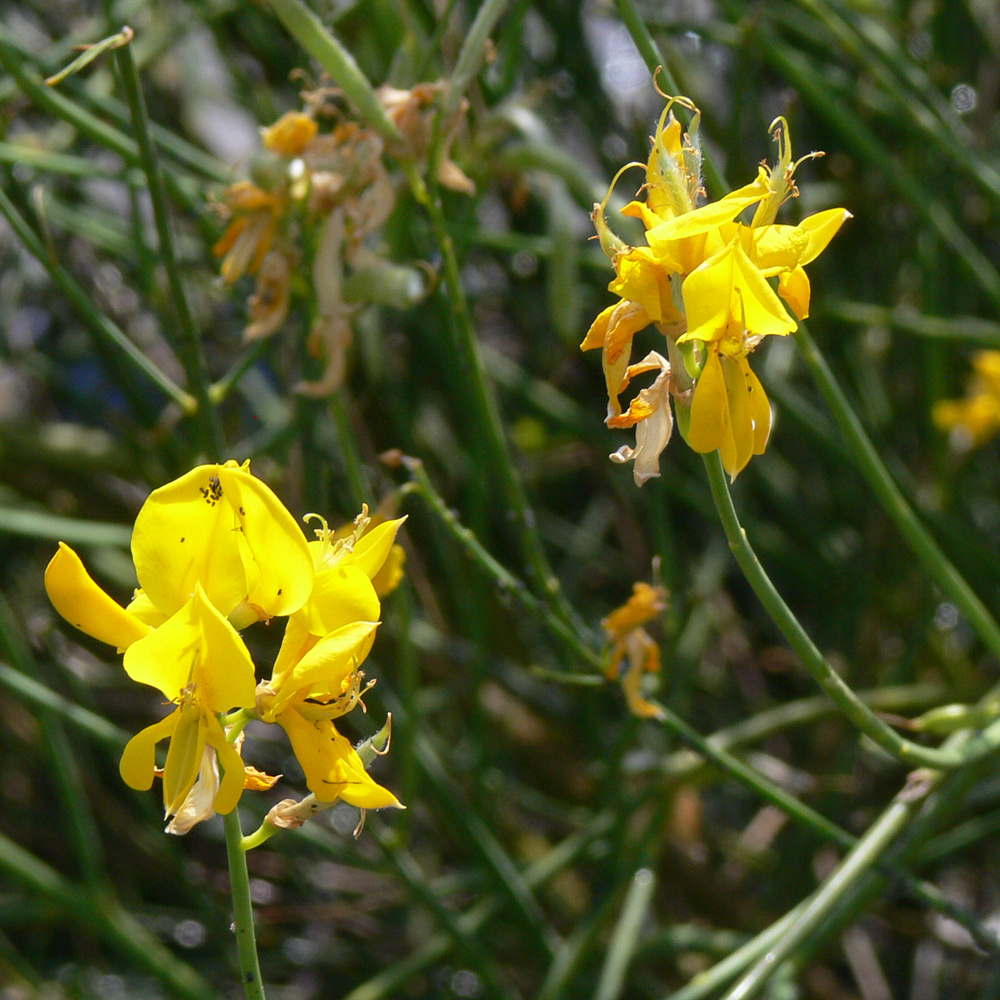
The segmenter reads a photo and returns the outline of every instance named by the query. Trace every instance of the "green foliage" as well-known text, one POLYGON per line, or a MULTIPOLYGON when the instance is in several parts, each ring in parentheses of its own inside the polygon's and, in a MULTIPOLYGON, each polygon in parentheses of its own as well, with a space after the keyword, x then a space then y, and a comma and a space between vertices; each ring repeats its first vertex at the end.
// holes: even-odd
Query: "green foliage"
MULTIPOLYGON (((863 5, 834 0, 693 4, 431 1, 302 3, 14 0, 0 25, 0 655, 0 983, 4 997, 234 997, 238 978, 222 820, 204 822, 181 840, 161 834, 155 795, 130 793, 117 773, 125 736, 165 714, 156 697, 129 684, 116 657, 55 618, 41 583, 57 539, 73 543, 116 599, 131 596, 130 525, 148 492, 200 462, 247 458, 293 512, 347 523, 364 503, 405 514, 406 579, 389 598, 366 674, 378 679, 351 740, 369 738, 391 710, 392 744, 372 770, 409 808, 366 817, 343 804, 247 853, 263 981, 272 1000, 476 997, 600 998, 999 996, 997 699, 1000 518, 997 441, 965 451, 933 425, 934 403, 962 396, 975 350, 1000 347, 998 94, 1000 24, 990 3, 863 5), (855 216, 813 265, 810 331, 762 345, 753 363, 776 409, 772 439, 732 487, 675 438, 643 490, 606 456, 631 438, 602 424, 607 396, 598 358, 577 349, 613 277, 587 216, 622 163, 644 159, 661 102, 651 76, 699 106, 713 198, 773 157, 767 127, 784 114, 800 154, 815 149, 779 222, 842 204, 855 216), (312 276, 320 233, 303 215, 288 318, 270 339, 244 344, 253 277, 223 285, 214 253, 227 184, 266 172, 257 131, 329 85, 340 113, 377 131, 397 200, 371 248, 397 279, 426 278, 426 298, 408 308, 357 268, 345 382, 331 395, 312 399, 294 388, 324 371, 309 334, 322 310, 312 276), (670 596, 661 620, 647 625, 663 657, 651 691, 663 714, 639 721, 603 673, 609 650, 600 621, 626 602, 636 581, 662 582, 670 596), (372 88, 438 82, 425 149, 404 149, 372 88), (94 54, 52 88, 42 82, 128 22, 135 39, 94 54), (472 195, 437 182, 450 159, 476 186, 472 195)), ((290 782, 240 801, 245 831, 303 781, 287 742, 257 739, 252 764, 290 782)), ((243 634, 252 651, 273 653, 279 632, 259 623, 243 634)), ((625 240, 636 233, 611 201, 609 222, 625 240)), ((652 329, 636 337, 636 360, 663 340, 652 329)))

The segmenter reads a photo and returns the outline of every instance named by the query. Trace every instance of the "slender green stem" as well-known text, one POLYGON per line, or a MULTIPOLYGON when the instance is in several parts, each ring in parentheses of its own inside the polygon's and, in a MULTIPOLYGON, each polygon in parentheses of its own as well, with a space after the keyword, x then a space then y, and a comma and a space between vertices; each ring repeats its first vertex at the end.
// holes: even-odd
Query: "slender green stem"
POLYGON ((497 21, 508 5, 508 0, 486 0, 479 8, 465 38, 456 63, 451 73, 434 122, 431 144, 428 156, 428 175, 437 177, 448 128, 459 109, 465 93, 486 57, 489 36, 497 21))
POLYGON ((202 437, 202 447, 208 457, 223 458, 224 446, 217 413, 209 397, 209 383, 199 336, 181 277, 176 255, 170 218, 168 200, 159 159, 150 135, 145 103, 131 45, 126 45, 116 50, 116 59, 122 84, 129 106, 142 166, 146 176, 158 239, 160 256, 165 269, 178 328, 177 349, 186 373, 190 390, 197 403, 197 417, 202 437))
POLYGON ((564 620, 554 615, 550 607, 529 591, 523 582, 511 573, 484 548, 471 530, 461 524, 453 510, 449 509, 433 486, 420 459, 405 458, 403 462, 420 494, 428 504, 432 511, 484 572, 494 579, 499 586, 545 624, 582 666, 598 671, 602 669, 600 658, 584 641, 584 633, 566 624, 564 620))
POLYGON ((343 91, 358 110, 362 118, 390 143, 398 143, 403 138, 378 99, 370 83, 351 55, 308 7, 299 0, 268 0, 269 5, 292 37, 308 52, 343 91))
POLYGON ((657 881, 652 870, 644 867, 636 871, 632 878, 619 920, 615 927, 594 996, 595 1000, 615 1000, 622 995, 627 971, 639 941, 640 932, 651 902, 657 881))
POLYGON ((132 127, 135 132, 140 164, 146 176, 158 240, 158 250, 163 262, 177 328, 173 339, 197 405, 195 414, 203 452, 208 455, 220 455, 223 450, 221 431, 215 408, 209 396, 209 384, 199 336, 180 274, 170 216, 165 179, 154 141, 131 45, 118 52, 119 79, 126 96, 132 127))
POLYGON ((903 738, 892 729, 863 702, 827 662, 776 589, 757 558, 739 521, 730 495, 719 453, 703 456, 714 501, 734 557, 761 603, 814 679, 853 724, 886 751, 908 765, 952 769, 995 748, 1000 737, 1000 725, 994 724, 961 749, 956 747, 936 749, 925 747, 903 738))
POLYGON ((794 335, 807 365, 848 445, 858 467, 899 531, 939 588, 955 605, 995 657, 1000 658, 1000 626, 921 523, 893 480, 819 350, 804 325, 800 324, 794 335))
MULTIPOLYGON (((750 1000, 758 995, 773 974, 819 926, 846 891, 877 863, 882 855, 908 824, 925 796, 905 796, 900 795, 868 830, 834 873, 798 914, 793 924, 758 961, 750 971, 725 995, 725 1000, 750 1000)), ((935 779, 928 778, 925 794, 942 775, 938 774, 935 779)))
POLYGON ((247 1000, 266 1000, 261 978, 257 953, 246 855, 242 845, 243 838, 238 809, 233 809, 224 819, 224 825, 234 912, 234 923, 239 958, 240 976, 247 1000))
MULTIPOLYGON (((633 0, 615 0, 615 4, 623 23, 631 36, 651 74, 657 74, 658 83, 672 96, 681 96, 682 89, 667 65, 656 43, 639 14, 633 0)), ((709 193, 714 197, 720 197, 728 191, 728 187, 723 177, 707 152, 702 150, 702 162, 709 193)))
POLYGON ((156 387, 188 413, 194 412, 196 404, 194 399, 163 372, 108 318, 96 308, 90 298, 62 265, 52 258, 45 245, 20 213, 4 191, 0 187, 0 211, 25 247, 45 269, 55 284, 72 304, 92 333, 119 352, 156 387))
POLYGON ((563 593, 558 579, 551 570, 538 533, 535 519, 509 451, 496 401, 487 381, 484 364, 462 284, 455 250, 436 192, 423 200, 443 259, 445 284, 452 317, 453 342, 458 354, 458 362, 481 429, 484 433, 490 467, 499 478, 504 500, 508 506, 514 530, 534 586, 552 605, 555 613, 568 627, 582 631, 583 626, 563 593))

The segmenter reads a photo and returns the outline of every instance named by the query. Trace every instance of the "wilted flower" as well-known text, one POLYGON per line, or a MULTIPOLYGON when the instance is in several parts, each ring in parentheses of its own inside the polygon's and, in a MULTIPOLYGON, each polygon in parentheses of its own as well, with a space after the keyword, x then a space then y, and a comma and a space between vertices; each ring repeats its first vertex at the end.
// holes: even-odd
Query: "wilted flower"
POLYGON ((644 698, 641 691, 642 677, 647 673, 660 671, 660 656, 659 647, 642 626, 662 614, 666 607, 666 592, 662 586, 653 586, 641 581, 633 584, 633 593, 625 604, 611 612, 600 624, 612 644, 606 670, 607 678, 620 680, 630 711, 640 717, 658 717, 662 714, 660 708, 644 698))

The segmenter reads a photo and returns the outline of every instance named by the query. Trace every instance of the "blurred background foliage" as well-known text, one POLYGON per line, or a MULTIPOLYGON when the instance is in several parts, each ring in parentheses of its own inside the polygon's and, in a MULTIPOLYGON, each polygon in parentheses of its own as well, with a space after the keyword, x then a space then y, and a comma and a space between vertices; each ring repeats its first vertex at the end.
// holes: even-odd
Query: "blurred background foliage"
MULTIPOLYGON (((163 710, 126 681, 118 660, 57 620, 42 591, 42 571, 60 537, 81 548, 104 586, 123 599, 135 584, 127 549, 131 522, 148 491, 203 460, 248 459, 293 511, 347 522, 365 501, 406 512, 407 581, 384 604, 362 739, 392 710, 395 740, 376 775, 408 805, 407 812, 372 816, 356 841, 357 812, 345 805, 249 854, 264 974, 273 1000, 337 997, 713 997, 745 965, 719 964, 808 896, 844 848, 693 755, 669 728, 629 716, 623 698, 548 627, 560 608, 528 590, 523 533, 535 529, 575 614, 577 641, 600 654, 600 620, 657 572, 671 598, 655 633, 663 653, 658 699, 702 733, 852 835, 861 835, 903 785, 906 770, 864 741, 823 702, 737 572, 714 514, 700 459, 675 439, 643 491, 606 456, 628 438, 607 428, 600 361, 577 350, 612 277, 587 217, 621 163, 644 159, 661 106, 650 73, 660 60, 702 111, 705 146, 732 187, 747 182, 773 149, 766 130, 777 115, 787 116, 796 154, 826 150, 797 174, 801 194, 782 221, 841 204, 855 215, 811 269, 814 336, 904 492, 990 609, 1000 609, 1000 453, 995 440, 972 452, 933 427, 933 403, 962 395, 975 349, 1000 346, 1000 13, 990 0, 585 2, 511 0, 497 23, 451 155, 477 189, 440 195, 476 339, 531 518, 521 525, 478 406, 442 274, 442 234, 387 155, 398 198, 377 246, 384 259, 427 269, 428 296, 409 310, 370 305, 356 313, 345 385, 329 399, 303 398, 292 387, 321 368, 305 347, 310 317, 296 304, 278 335, 250 348, 241 343, 252 279, 223 286, 211 248, 225 228, 211 205, 256 162, 260 129, 293 108, 321 74, 265 5, 242 0, 9 1, 0 30, 0 482, 0 994, 3 998, 237 996, 221 827, 215 819, 180 841, 162 834, 155 796, 130 793, 116 773, 122 740, 163 710), (205 455, 194 421, 107 338, 116 329, 176 384, 185 385, 174 310, 122 83, 109 56, 47 91, 39 81, 127 22, 166 182, 179 269, 218 402, 225 453, 205 455), (421 459, 427 479, 414 490, 392 451, 421 459)), ((733 487, 744 525, 779 589, 848 682, 896 717, 979 696, 997 679, 997 663, 905 547, 861 477, 790 340, 764 344, 754 363, 777 409, 771 442, 733 487)), ((770 997, 1000 997, 1000 963, 983 946, 1000 925, 1000 773, 992 760, 974 769, 909 844, 904 861, 962 912, 920 901, 897 873, 850 895, 767 984, 770 997)), ((478 6, 470 0, 317 0, 314 7, 375 85, 448 80, 478 6)), ((286 743, 257 741, 254 762, 301 792, 301 775, 286 743)), ((246 634, 252 648, 272 649, 276 638, 261 624, 246 634)), ((247 827, 272 801, 246 795, 247 827)), ((633 357, 657 345, 648 330, 633 357)))

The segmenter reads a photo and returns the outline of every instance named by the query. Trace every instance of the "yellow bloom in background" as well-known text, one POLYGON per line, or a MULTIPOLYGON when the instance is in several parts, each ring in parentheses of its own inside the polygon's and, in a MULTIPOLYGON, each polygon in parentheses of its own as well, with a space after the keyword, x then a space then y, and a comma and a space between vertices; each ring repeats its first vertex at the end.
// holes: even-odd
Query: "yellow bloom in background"
POLYGON ((312 117, 300 112, 288 111, 272 125, 262 130, 262 139, 264 147, 289 159, 301 156, 309 144, 318 134, 318 125, 312 117))
POLYGON ((132 539, 132 552, 141 591, 129 609, 154 626, 189 600, 198 582, 214 606, 240 630, 252 622, 292 613, 302 607, 312 590, 313 562, 305 536, 289 512, 268 486, 251 474, 248 461, 241 466, 232 460, 223 465, 203 465, 151 493, 137 516, 132 539))
POLYGON ((933 419, 937 429, 951 434, 953 444, 962 449, 980 447, 994 437, 1000 429, 1000 351, 986 350, 977 353, 972 360, 974 373, 970 380, 965 399, 943 400, 936 403, 933 409, 933 419))
POLYGON ((278 231, 280 221, 287 208, 286 198, 282 191, 270 192, 245 179, 227 187, 222 196, 223 210, 232 218, 225 232, 212 248, 214 255, 221 258, 221 274, 225 284, 232 284, 245 274, 255 274, 271 249, 278 231))
POLYGON ((622 212, 643 221, 646 246, 627 247, 610 232, 599 204, 591 215, 617 275, 608 287, 621 300, 600 313, 580 347, 584 350, 600 347, 609 401, 607 424, 613 427, 636 426, 637 448, 621 448, 611 457, 618 462, 636 460, 635 478, 638 485, 659 474, 657 457, 669 437, 671 426, 664 414, 670 393, 689 412, 679 426, 692 449, 705 453, 719 450, 725 469, 733 479, 754 455, 764 452, 771 426, 770 407, 761 384, 750 368, 748 357, 765 336, 790 334, 809 313, 810 285, 803 266, 817 258, 850 214, 840 207, 809 216, 796 226, 773 223, 780 204, 798 194, 792 177, 801 160, 793 162, 784 118, 771 127, 780 148, 775 168, 760 167, 754 180, 719 200, 699 206, 701 156, 696 137, 698 114, 688 100, 671 98, 658 124, 646 169, 645 202, 633 201, 622 212), (632 341, 647 325, 655 325, 667 341, 667 356, 674 372, 668 379, 664 365, 629 366, 632 341), (660 370, 654 385, 642 390, 624 415, 619 397, 635 374, 656 369, 660 370), (670 109, 677 102, 695 112, 690 133, 684 134, 670 109), (751 224, 739 220, 742 213, 756 205, 751 224), (643 421, 654 421, 644 432, 643 421))
POLYGON ((657 717, 661 715, 659 707, 644 698, 640 689, 644 673, 660 671, 660 653, 658 644, 651 638, 642 626, 660 616, 667 607, 667 596, 664 587, 638 582, 633 585, 633 593, 624 605, 613 611, 600 622, 611 645, 606 675, 611 680, 620 679, 630 712, 640 717, 657 717))
POLYGON ((322 802, 339 798, 362 809, 400 805, 394 795, 371 780, 355 750, 332 723, 359 704, 364 691, 361 664, 372 647, 382 608, 373 583, 389 559, 402 519, 383 522, 370 530, 367 509, 360 516, 351 535, 337 539, 325 524, 309 547, 314 566, 314 586, 308 602, 290 616, 271 679, 257 687, 258 716, 265 722, 277 722, 285 729, 304 772, 309 790, 322 802))

